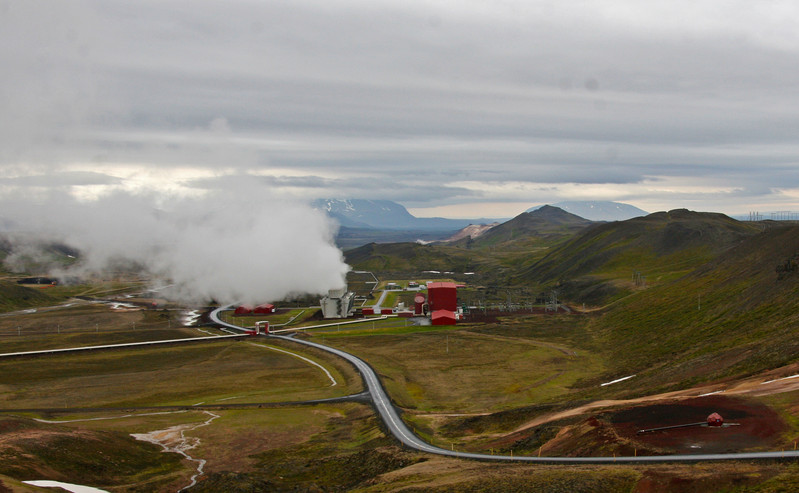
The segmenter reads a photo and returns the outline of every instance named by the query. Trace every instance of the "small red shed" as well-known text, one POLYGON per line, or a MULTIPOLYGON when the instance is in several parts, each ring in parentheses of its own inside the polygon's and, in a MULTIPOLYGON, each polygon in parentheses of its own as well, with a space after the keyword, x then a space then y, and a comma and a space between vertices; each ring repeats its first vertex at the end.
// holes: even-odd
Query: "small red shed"
POLYGON ((266 303, 256 306, 252 313, 259 314, 270 314, 275 312, 275 307, 273 304, 267 303, 266 303))
POLYGON ((436 326, 449 325, 456 325, 456 317, 454 311, 444 310, 438 310, 431 313, 431 323, 436 326))

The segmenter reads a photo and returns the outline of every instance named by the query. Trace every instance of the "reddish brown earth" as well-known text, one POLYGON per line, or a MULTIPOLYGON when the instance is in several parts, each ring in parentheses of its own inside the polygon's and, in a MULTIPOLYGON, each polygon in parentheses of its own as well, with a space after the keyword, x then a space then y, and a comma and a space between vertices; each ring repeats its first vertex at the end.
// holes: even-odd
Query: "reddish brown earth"
POLYGON ((688 454, 725 453, 760 450, 772 450, 781 445, 782 433, 787 430, 787 426, 776 412, 765 405, 742 398, 714 395, 674 401, 663 402, 602 413, 603 417, 611 423, 619 437, 644 445, 646 449, 662 450, 667 453, 688 454), (713 411, 719 413, 724 419, 725 424, 737 423, 737 425, 718 427, 701 426, 658 431, 638 434, 637 430, 699 422, 704 422, 713 411))

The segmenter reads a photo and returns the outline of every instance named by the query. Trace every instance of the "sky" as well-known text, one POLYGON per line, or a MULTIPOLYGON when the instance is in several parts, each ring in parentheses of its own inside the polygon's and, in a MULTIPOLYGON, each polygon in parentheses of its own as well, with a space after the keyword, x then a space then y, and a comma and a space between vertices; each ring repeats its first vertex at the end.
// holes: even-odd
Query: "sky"
POLYGON ((110 196, 156 197, 209 203, 238 194, 244 183, 254 194, 307 203, 316 198, 391 199, 420 217, 511 217, 535 205, 570 200, 610 200, 631 204, 650 212, 680 208, 738 214, 799 209, 799 3, 794 1, 638 0, 564 1, 508 0, 291 0, 192 0, 82 1, 0 0, 0 196, 44 201, 66 196, 88 205, 110 196))

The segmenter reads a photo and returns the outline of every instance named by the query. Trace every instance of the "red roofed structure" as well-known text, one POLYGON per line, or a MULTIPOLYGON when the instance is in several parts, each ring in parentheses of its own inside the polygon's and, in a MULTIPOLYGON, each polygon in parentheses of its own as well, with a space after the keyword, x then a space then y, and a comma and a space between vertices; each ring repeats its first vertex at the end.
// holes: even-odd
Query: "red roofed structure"
POLYGON ((253 313, 258 314, 270 314, 275 312, 275 306, 272 304, 268 303, 264 303, 264 304, 259 305, 254 308, 253 313))
POLYGON ((450 282, 432 282, 427 285, 428 293, 428 304, 431 313, 439 310, 447 310, 453 312, 457 312, 457 284, 450 282))
POLYGON ((456 325, 456 316, 453 311, 445 310, 441 310, 433 311, 431 317, 431 324, 435 326, 448 325, 456 325))
POLYGON ((254 307, 252 305, 246 304, 242 304, 235 308, 234 313, 234 315, 238 316, 245 315, 251 315, 253 312, 254 307))

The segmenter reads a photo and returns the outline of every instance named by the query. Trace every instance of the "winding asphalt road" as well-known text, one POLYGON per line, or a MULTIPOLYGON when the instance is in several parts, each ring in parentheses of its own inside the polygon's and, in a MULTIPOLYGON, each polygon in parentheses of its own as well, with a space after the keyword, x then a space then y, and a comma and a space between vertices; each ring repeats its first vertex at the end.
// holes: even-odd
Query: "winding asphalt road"
MULTIPOLYGON (((279 335, 270 335, 270 337, 316 348, 336 355, 352 363, 363 377, 375 408, 388 429, 403 445, 419 451, 446 456, 479 460, 504 461, 514 461, 556 464, 597 464, 630 463, 685 462, 744 460, 773 460, 799 458, 799 451, 792 450, 787 451, 714 454, 704 454, 652 456, 588 457, 549 457, 494 455, 454 451, 434 446, 424 441, 412 432, 401 419, 397 410, 390 400, 373 368, 361 359, 349 353, 321 344, 279 335)), ((221 321, 217 314, 230 307, 221 307, 210 314, 213 321, 232 329, 241 331, 246 329, 221 321)))

